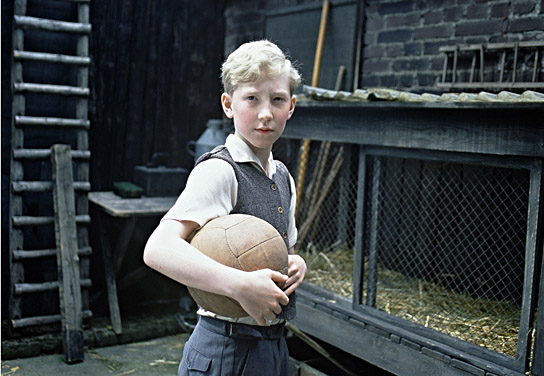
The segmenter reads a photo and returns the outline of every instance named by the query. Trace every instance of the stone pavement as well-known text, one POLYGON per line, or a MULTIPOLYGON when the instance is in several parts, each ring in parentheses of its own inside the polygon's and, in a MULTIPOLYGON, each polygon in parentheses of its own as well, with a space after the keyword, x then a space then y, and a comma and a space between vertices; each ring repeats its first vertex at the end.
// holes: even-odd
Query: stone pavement
POLYGON ((70 365, 63 362, 62 354, 55 354, 8 360, 2 360, 2 375, 25 376, 54 376, 58 375, 67 376, 96 376, 109 375, 122 376, 126 375, 141 376, 147 376, 176 375, 183 348, 189 334, 183 333, 150 340, 119 345, 88 349, 86 350, 84 362, 70 365))
MULTIPOLYGON (((108 318, 101 317, 93 318, 92 323, 85 331, 85 360, 80 363, 69 365, 63 362, 61 338, 59 334, 46 334, 13 338, 2 337, 2 350, 1 375, 26 376, 98 376, 107 375, 122 376, 126 375, 143 376, 177 376, 177 370, 190 329, 180 323, 172 313, 128 316, 123 318, 123 335, 114 335, 108 318)), ((312 350, 298 338, 291 335, 287 337, 291 355, 291 375, 320 376, 330 376, 346 375, 312 350), (321 369, 324 374, 313 367, 321 369)), ((364 374, 368 376, 383 376, 389 374, 375 370, 367 365, 362 366, 361 360, 351 360, 349 354, 337 353, 333 355, 351 369, 365 370, 364 374)), ((194 322, 188 316, 189 323, 194 322)))

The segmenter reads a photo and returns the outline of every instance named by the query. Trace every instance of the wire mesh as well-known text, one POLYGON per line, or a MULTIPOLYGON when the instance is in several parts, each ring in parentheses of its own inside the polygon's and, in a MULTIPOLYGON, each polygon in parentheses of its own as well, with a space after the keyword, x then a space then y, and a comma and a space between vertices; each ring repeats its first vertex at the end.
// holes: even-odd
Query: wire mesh
MULTIPOLYGON (((406 157, 367 155, 365 159, 365 176, 360 178, 358 149, 354 145, 312 141, 308 155, 306 177, 298 203, 297 224, 299 236, 296 248, 306 259, 309 268, 306 280, 348 297, 353 298, 355 226, 358 184, 364 184, 363 223, 363 304, 435 330, 509 356, 516 356, 523 290, 530 174, 528 170, 490 165, 406 157)), ((275 145, 274 156, 284 162, 297 179, 301 140, 282 139, 275 145)))

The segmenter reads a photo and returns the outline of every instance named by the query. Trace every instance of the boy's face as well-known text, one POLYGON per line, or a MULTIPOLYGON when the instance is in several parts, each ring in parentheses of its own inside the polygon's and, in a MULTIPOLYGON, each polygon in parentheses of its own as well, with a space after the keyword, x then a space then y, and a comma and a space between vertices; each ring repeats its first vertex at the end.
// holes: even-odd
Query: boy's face
POLYGON ((295 106, 296 98, 290 94, 289 82, 287 77, 281 76, 277 77, 265 78, 253 83, 239 85, 232 95, 224 93, 221 98, 223 109, 228 118, 233 118, 235 127, 235 134, 244 140, 251 148, 264 149, 271 149, 273 144, 283 133, 287 121, 292 116, 295 106))

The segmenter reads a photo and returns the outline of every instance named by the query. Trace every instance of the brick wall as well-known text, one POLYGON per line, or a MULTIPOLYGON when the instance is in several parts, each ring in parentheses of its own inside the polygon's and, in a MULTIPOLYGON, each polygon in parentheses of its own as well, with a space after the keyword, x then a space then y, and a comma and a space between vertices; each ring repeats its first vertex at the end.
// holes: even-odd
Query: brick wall
POLYGON ((362 87, 378 86, 405 89, 412 91, 439 91, 436 86, 437 80, 441 80, 444 59, 438 48, 445 45, 491 43, 526 41, 544 41, 544 2, 540 0, 512 1, 484 1, 380 0, 365 0, 365 30, 362 74, 362 87))
MULTIPOLYGON (((417 92, 443 92, 435 85, 441 78, 444 60, 443 56, 439 51, 440 46, 461 44, 513 42, 520 41, 544 41, 544 0, 538 0, 480 0, 476 1, 456 0, 443 1, 437 0, 364 0, 364 40, 362 56, 362 69, 358 87, 384 87, 417 92)), ((311 4, 321 4, 321 1, 309 0, 250 1, 242 0, 227 2, 225 14, 226 25, 225 52, 229 52, 243 42, 264 37, 264 21, 266 12, 280 8, 311 4)), ((544 61, 541 57, 540 64, 544 61)))

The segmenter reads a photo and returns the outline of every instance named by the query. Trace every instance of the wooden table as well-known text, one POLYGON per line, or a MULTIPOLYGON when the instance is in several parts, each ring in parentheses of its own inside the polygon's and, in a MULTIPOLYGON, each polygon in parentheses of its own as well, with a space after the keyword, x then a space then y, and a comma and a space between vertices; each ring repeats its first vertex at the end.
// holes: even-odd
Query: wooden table
MULTIPOLYGON (((88 196, 91 203, 95 205, 99 213, 95 219, 98 225, 107 287, 108 301, 113 330, 117 334, 122 334, 122 326, 117 293, 117 276, 128 248, 129 242, 136 227, 137 218, 164 215, 175 203, 177 197, 155 197, 123 198, 111 192, 106 192, 90 192, 88 196), (120 218, 122 223, 120 231, 114 236, 115 242, 111 238, 111 227, 106 224, 106 217, 120 218)), ((133 273, 138 274, 138 269, 133 273)))

